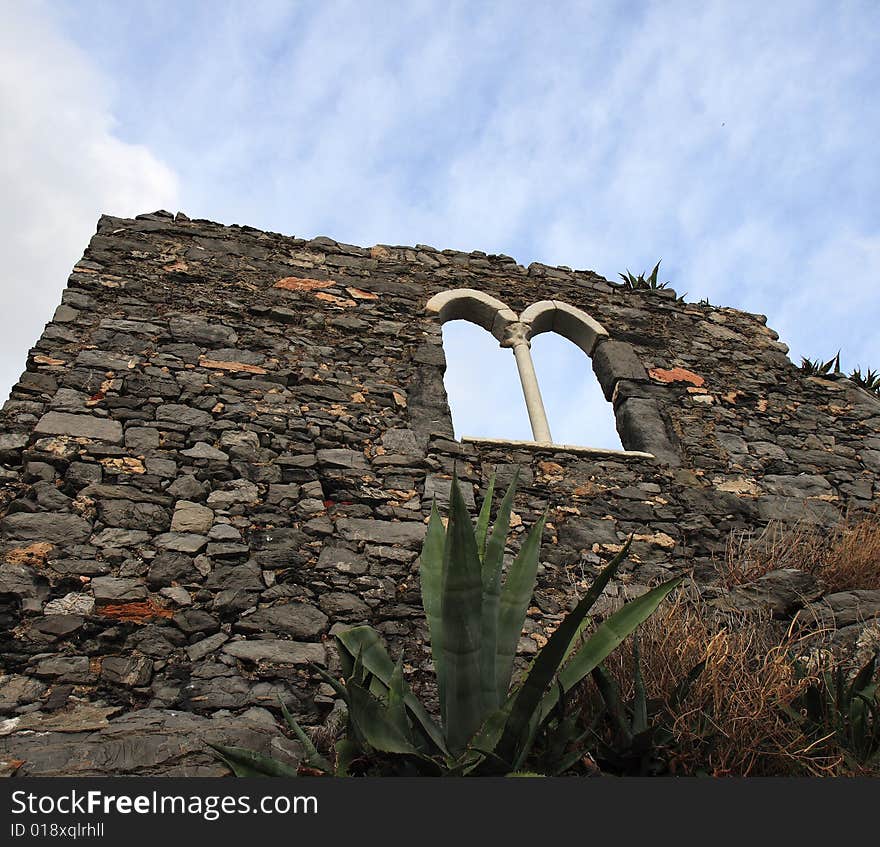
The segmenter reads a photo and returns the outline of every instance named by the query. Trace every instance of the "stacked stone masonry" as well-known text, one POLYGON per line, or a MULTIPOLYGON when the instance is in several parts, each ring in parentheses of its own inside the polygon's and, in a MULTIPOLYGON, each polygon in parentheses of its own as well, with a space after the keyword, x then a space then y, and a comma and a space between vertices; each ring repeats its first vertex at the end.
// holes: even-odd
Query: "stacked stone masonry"
POLYGON ((420 602, 417 559, 432 498, 444 506, 455 469, 471 505, 495 472, 501 487, 521 467, 512 545, 549 505, 539 583, 520 646, 524 657, 534 652, 599 567, 634 533, 629 561, 604 598, 608 608, 674 572, 708 581, 732 531, 758 532, 772 522, 834 525, 847 510, 868 509, 877 498, 880 472, 880 401, 845 379, 805 378, 762 316, 678 301, 672 291, 630 291, 589 272, 532 264, 527 268, 504 256, 394 246, 354 247, 323 238, 306 240, 158 212, 132 220, 104 217, 0 416, 0 760, 23 773, 223 773, 201 742, 222 739, 296 758, 296 746, 274 731, 279 697, 308 724, 322 722, 333 707, 332 689, 320 683, 311 663, 336 668, 331 636, 338 628, 368 621, 384 635, 395 657, 402 649, 411 683, 429 694, 430 656, 420 602), (517 313, 540 300, 557 300, 584 310, 608 331, 582 365, 593 369, 613 409, 624 448, 654 456, 455 439, 445 392, 441 325, 425 307, 431 296, 456 288, 476 289, 501 300, 517 313))

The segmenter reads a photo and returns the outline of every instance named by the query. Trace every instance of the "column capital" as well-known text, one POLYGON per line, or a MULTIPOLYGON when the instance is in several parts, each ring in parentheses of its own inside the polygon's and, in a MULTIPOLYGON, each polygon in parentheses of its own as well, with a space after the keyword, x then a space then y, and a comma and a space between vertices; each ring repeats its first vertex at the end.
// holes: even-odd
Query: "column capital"
POLYGON ((499 345, 503 348, 515 348, 519 346, 524 345, 529 348, 531 346, 528 334, 531 328, 529 324, 518 321, 507 324, 504 328, 504 333, 499 345))

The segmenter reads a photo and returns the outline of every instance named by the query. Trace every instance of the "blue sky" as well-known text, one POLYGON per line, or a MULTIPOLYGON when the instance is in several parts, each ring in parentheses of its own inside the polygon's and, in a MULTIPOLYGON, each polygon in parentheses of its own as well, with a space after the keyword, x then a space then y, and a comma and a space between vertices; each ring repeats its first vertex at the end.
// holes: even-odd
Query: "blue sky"
MULTIPOLYGON (((801 355, 830 357, 841 347, 843 367, 880 367, 880 336, 875 327, 880 295, 880 170, 876 145, 880 134, 880 4, 870 3, 680 3, 356 2, 259 3, 7 2, 0 34, 0 226, 4 273, 0 287, 0 393, 15 381, 100 213, 131 215, 160 208, 307 237, 321 234, 352 243, 422 243, 592 269, 612 279, 623 269, 648 270, 662 257, 661 274, 680 294, 766 314, 798 362, 801 355)), ((530 437, 512 356, 475 329, 458 323, 447 326, 448 382, 458 434, 530 437)), ((560 442, 619 447, 608 410, 582 355, 566 341, 543 336, 533 349, 554 436, 560 442)))

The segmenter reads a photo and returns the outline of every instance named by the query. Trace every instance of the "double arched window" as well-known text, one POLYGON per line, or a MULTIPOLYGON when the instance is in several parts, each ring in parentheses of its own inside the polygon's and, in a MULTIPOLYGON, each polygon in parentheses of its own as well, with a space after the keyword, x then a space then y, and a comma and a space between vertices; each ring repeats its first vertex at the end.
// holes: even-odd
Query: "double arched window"
POLYGON ((463 288, 443 292, 432 297, 427 304, 428 311, 437 315, 441 323, 461 319, 477 324, 488 331, 505 347, 512 350, 515 358, 534 439, 538 444, 552 444, 553 441, 530 350, 531 339, 541 333, 554 332, 568 339, 590 357, 599 340, 607 338, 609 334, 598 322, 585 312, 568 304, 554 300, 544 300, 531 305, 518 315, 500 300, 477 290, 463 288))
MULTIPOLYGON (((483 328, 514 353, 534 439, 530 444, 541 448, 552 447, 568 451, 613 454, 623 457, 653 459, 677 468, 682 461, 680 444, 668 410, 678 402, 675 391, 652 381, 635 349, 624 341, 610 338, 603 326, 583 310, 557 300, 543 300, 528 307, 518 315, 501 300, 475 289, 461 288, 435 294, 426 305, 427 312, 443 322, 464 319, 483 328), (552 438, 531 355, 530 342, 536 335, 552 331, 566 338, 591 358, 593 369, 606 400, 612 402, 616 426, 624 451, 556 444, 552 438)), ((496 441, 500 439, 467 439, 482 441, 496 441)))

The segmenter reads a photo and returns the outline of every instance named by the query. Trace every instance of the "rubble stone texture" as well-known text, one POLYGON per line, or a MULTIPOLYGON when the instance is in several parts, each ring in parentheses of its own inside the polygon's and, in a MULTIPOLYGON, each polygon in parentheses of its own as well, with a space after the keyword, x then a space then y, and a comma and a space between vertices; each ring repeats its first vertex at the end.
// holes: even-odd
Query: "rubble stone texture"
MULTIPOLYGON (((609 606, 683 570, 707 580, 731 530, 759 531, 771 521, 834 524, 845 510, 867 508, 877 499, 880 468, 880 402, 844 378, 804 378, 761 315, 676 301, 674 291, 629 291, 587 271, 515 263, 510 257, 416 247, 353 247, 326 238, 300 239, 157 212, 130 220, 104 216, 0 417, 0 758, 6 771, 33 774, 222 773, 201 741, 239 743, 296 756, 297 745, 272 730, 280 699, 307 724, 324 721, 334 701, 312 664, 338 669, 331 634, 348 625, 369 622, 382 633, 416 689, 430 697, 430 656, 420 602, 417 559, 432 498, 445 505, 454 468, 473 509, 493 472, 502 488, 521 467, 510 553, 546 506, 550 506, 538 586, 521 646, 528 656, 601 566, 634 533, 631 556, 604 598, 609 606), (476 289, 502 301, 517 313, 542 300, 556 300, 586 311, 608 331, 588 359, 610 404, 627 454, 497 441, 455 441, 445 390, 441 326, 424 307, 433 295, 456 288, 476 289)), ((749 606, 768 596, 781 610, 809 601, 825 616, 855 621, 857 593, 821 601, 782 572, 730 602, 749 606)))

